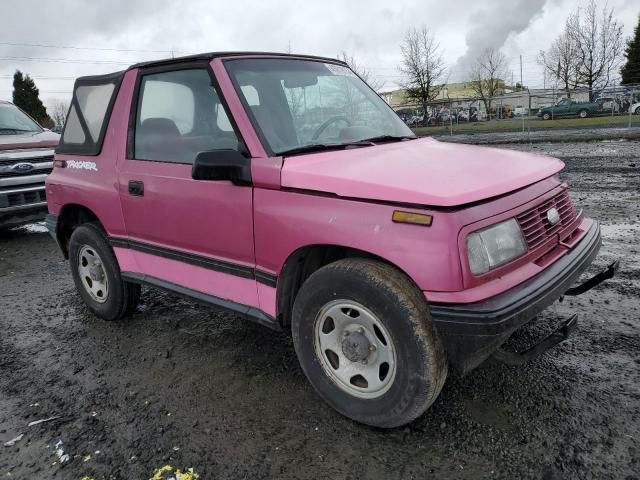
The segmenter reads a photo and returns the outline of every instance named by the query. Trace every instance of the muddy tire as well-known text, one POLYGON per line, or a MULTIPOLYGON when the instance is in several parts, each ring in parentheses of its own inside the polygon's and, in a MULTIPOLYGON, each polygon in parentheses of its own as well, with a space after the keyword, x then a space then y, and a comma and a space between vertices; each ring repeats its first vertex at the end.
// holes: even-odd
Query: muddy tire
POLYGON ((95 315, 102 319, 110 321, 120 319, 131 314, 137 306, 140 296, 140 286, 123 280, 120 274, 120 269, 115 255, 100 226, 94 223, 86 223, 75 228, 70 238, 68 247, 71 272, 77 289, 84 302, 95 315))
POLYGON ((390 265, 367 259, 345 259, 330 264, 313 273, 304 283, 295 300, 292 318, 292 330, 294 345, 302 368, 313 387, 324 400, 341 414, 364 424, 388 428, 404 425, 419 417, 437 398, 447 377, 447 365, 445 353, 431 318, 427 303, 422 293, 405 275, 390 265))

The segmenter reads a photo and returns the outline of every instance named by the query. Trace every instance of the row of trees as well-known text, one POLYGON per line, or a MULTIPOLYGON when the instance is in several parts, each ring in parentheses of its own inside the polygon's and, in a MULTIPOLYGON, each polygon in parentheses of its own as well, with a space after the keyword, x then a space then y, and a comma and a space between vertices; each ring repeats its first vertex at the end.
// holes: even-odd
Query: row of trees
MULTIPOLYGON (((595 0, 591 0, 583 10, 579 8, 567 18, 562 32, 547 51, 539 53, 539 61, 546 73, 569 93, 574 88, 586 88, 592 100, 600 90, 611 84, 619 71, 625 54, 622 25, 614 18, 614 10, 603 7, 600 11, 595 0)), ((423 105, 426 111, 427 104, 439 96, 448 79, 446 67, 439 43, 426 27, 408 30, 401 46, 402 60, 399 68, 405 79, 402 85, 409 100, 423 105)), ((506 57, 499 50, 488 48, 471 64, 467 75, 473 92, 483 102, 487 112, 491 111, 492 98, 500 94, 506 85, 508 63, 506 57)), ((621 70, 623 84, 640 83, 640 20, 633 39, 629 40, 626 49, 627 64, 621 70)), ((523 88, 518 84, 515 88, 523 88)))
POLYGON ((563 30, 548 50, 540 53, 539 61, 547 73, 569 94, 573 88, 587 88, 592 101, 597 92, 608 86, 619 71, 624 57, 623 27, 614 17, 614 10, 604 6, 600 11, 595 0, 591 0, 583 10, 579 9, 567 18, 563 30))
MULTIPOLYGON (((401 46, 402 62, 399 68, 405 79, 402 85, 406 92, 407 99, 423 105, 423 111, 427 112, 427 104, 439 96, 448 79, 446 65, 439 43, 426 27, 418 29, 409 29, 401 46)), ((471 87, 476 96, 484 103, 486 111, 490 113, 493 99, 505 86, 504 80, 507 74, 507 59, 500 51, 488 47, 475 61, 468 73, 471 87)))

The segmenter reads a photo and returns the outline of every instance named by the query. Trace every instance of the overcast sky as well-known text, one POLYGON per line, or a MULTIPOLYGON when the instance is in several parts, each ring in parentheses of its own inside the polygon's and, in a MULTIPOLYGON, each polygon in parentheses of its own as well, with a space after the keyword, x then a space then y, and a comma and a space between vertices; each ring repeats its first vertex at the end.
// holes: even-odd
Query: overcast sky
MULTIPOLYGON (((251 0, 220 1, 216 0, 110 0, 98 1, 64 0, 50 1, 20 0, 2 8, 2 28, 0 32, 0 99, 11 99, 12 75, 17 68, 35 78, 45 104, 51 105, 55 98, 68 99, 75 77, 118 70, 138 61, 208 51, 235 50, 285 51, 334 57, 343 50, 353 56, 391 90, 401 79, 397 66, 400 60, 400 45, 407 28, 425 25, 436 35, 450 69, 450 81, 464 81, 472 57, 488 46, 500 48, 507 57, 515 79, 520 79, 519 56, 522 54, 524 83, 531 87, 543 87, 543 74, 536 62, 538 51, 546 48, 560 31, 566 16, 587 0, 321 0, 317 1, 251 0)), ((614 8, 617 19, 623 23, 626 36, 630 36, 640 13, 640 0, 608 0, 608 5, 614 8)))

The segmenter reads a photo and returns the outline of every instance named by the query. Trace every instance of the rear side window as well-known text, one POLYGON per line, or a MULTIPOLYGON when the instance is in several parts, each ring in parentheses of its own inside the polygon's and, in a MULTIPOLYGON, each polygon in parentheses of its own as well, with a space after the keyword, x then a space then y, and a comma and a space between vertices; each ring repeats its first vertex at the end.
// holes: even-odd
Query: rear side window
POLYGON ((56 151, 58 153, 86 155, 98 155, 101 150, 105 132, 122 76, 121 72, 109 75, 92 77, 84 77, 77 80, 74 89, 73 98, 60 143, 56 151))
POLYGON ((144 74, 141 79, 139 86, 134 138, 133 159, 192 164, 199 152, 223 149, 241 150, 240 143, 222 103, 219 94, 213 85, 208 70, 200 68, 178 70, 144 74))

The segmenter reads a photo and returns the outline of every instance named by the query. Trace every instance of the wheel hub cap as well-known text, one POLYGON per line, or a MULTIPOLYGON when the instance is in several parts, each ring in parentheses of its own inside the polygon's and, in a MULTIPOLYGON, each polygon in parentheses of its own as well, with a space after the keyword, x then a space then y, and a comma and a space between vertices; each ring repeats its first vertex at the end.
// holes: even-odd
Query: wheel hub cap
POLYGON ((364 334, 357 332, 355 332, 348 335, 342 342, 342 351, 346 358, 352 362, 360 362, 366 358, 369 354, 370 342, 364 334))
POLYGON ((102 281, 104 278, 104 271, 101 265, 97 264, 94 264, 96 265, 92 265, 89 269, 89 273, 90 277, 93 281, 102 281))
POLYGON ((350 395, 361 398, 376 398, 386 393, 393 383, 397 368, 396 351, 391 337, 385 326, 375 314, 363 305, 351 300, 336 300, 328 303, 319 311, 314 323, 314 347, 315 353, 325 372, 334 385, 350 395))

